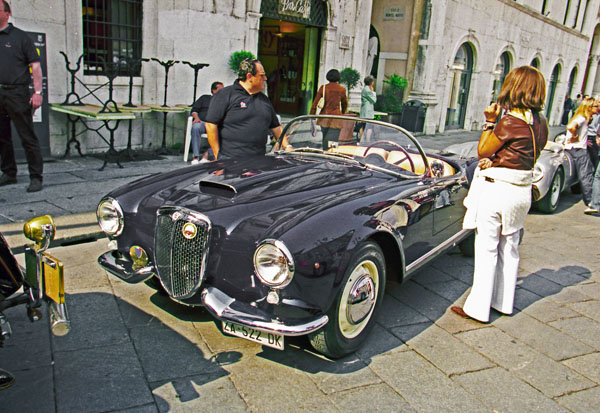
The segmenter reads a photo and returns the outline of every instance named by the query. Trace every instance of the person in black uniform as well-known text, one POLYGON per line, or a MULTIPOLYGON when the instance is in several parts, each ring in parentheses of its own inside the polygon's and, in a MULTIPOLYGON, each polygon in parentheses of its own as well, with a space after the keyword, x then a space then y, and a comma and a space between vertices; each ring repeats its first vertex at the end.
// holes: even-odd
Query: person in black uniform
POLYGON ((191 165, 208 161, 208 152, 209 146, 207 138, 203 138, 202 135, 206 133, 206 124, 205 120, 212 97, 214 94, 224 87, 223 83, 217 81, 212 83, 211 88, 211 95, 208 94, 200 96, 192 106, 191 113, 193 120, 191 131, 191 140, 193 152, 193 159, 191 165), (199 158, 202 154, 202 159, 199 158))
POLYGON ((34 131, 32 115, 42 104, 42 73, 40 59, 33 42, 25 32, 8 23, 11 12, 9 4, 2 0, 0 11, 0 168, 2 172, 0 179, 0 186, 17 183, 17 167, 11 134, 10 121, 12 121, 20 137, 26 156, 29 168, 30 182, 26 192, 36 192, 42 190, 43 170, 43 160, 38 139, 34 131), (31 82, 30 67, 33 78, 34 93, 30 96, 29 87, 31 82))
POLYGON ((212 97, 211 103, 206 118, 206 127, 209 143, 217 159, 234 158, 265 154, 267 139, 270 130, 275 138, 279 138, 282 128, 274 109, 268 97, 262 93, 266 79, 265 71, 260 61, 252 59, 245 59, 240 65, 237 79, 233 85, 225 87, 212 97))

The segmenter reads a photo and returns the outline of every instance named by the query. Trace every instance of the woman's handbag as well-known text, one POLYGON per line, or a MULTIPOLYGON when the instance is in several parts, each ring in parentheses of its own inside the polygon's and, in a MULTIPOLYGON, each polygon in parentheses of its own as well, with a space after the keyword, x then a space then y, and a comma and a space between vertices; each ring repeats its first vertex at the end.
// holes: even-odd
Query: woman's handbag
POLYGON ((323 94, 319 101, 318 100, 317 106, 321 111, 324 108, 325 104, 325 84, 323 87, 323 94))

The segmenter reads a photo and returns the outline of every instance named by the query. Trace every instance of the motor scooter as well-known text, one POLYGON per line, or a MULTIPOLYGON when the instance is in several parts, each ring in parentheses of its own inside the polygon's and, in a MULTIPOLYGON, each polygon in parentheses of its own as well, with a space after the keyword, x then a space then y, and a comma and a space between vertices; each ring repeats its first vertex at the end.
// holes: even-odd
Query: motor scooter
POLYGON ((70 326, 65 299, 64 284, 64 267, 62 261, 45 252, 55 235, 56 228, 51 216, 46 215, 31 219, 24 224, 23 230, 25 237, 34 242, 25 246, 25 269, 20 266, 12 253, 4 236, 0 232, 0 347, 2 347, 5 339, 11 337, 12 331, 9 321, 2 312, 8 308, 20 305, 25 305, 27 309, 27 315, 32 322, 40 320, 43 316, 39 309, 43 302, 49 303, 50 328, 54 335, 61 336, 66 335, 70 330, 70 326))

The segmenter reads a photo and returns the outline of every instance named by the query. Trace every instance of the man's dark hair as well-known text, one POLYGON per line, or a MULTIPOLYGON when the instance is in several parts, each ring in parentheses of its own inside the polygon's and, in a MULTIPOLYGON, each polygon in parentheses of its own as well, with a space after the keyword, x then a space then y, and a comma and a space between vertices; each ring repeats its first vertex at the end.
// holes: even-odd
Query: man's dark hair
POLYGON ((219 85, 223 85, 223 83, 219 81, 216 81, 211 84, 211 92, 214 92, 217 88, 219 85))
POLYGON ((4 12, 12 13, 11 12, 10 4, 7 1, 3 0, 2 1, 4 9, 4 12))
POLYGON ((246 76, 249 72, 253 76, 255 76, 257 72, 257 64, 260 60, 247 58, 243 60, 240 64, 238 72, 238 80, 242 81, 246 81, 246 76))
POLYGON ((341 80, 341 75, 339 71, 336 69, 332 69, 328 71, 326 75, 326 79, 331 82, 339 82, 340 78, 341 80))

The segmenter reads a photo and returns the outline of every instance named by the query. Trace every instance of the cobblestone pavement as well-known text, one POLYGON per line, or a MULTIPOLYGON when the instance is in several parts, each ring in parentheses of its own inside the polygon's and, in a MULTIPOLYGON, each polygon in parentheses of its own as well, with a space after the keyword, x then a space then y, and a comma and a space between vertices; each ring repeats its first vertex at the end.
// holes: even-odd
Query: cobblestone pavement
POLYGON ((57 412, 254 411, 370 411, 463 412, 596 411, 600 402, 600 264, 598 245, 598 217, 585 216, 580 196, 566 194, 554 216, 531 212, 527 219, 516 299, 516 311, 511 317, 494 313, 490 324, 481 324, 455 316, 448 308, 454 303, 462 304, 472 281, 472 260, 454 251, 421 270, 411 281, 403 284, 389 283, 381 315, 370 338, 361 350, 341 360, 333 361, 314 354, 305 338, 286 339, 286 351, 271 350, 241 339, 223 336, 218 325, 204 310, 176 304, 143 284, 129 285, 105 274, 94 261, 106 247, 106 240, 66 247, 54 248, 49 251, 66 262, 68 302, 73 330, 65 337, 51 337, 46 321, 30 324, 22 307, 5 312, 13 324, 14 335, 0 351, 0 366, 13 372, 18 379, 14 386, 0 392, 2 412, 57 412))

